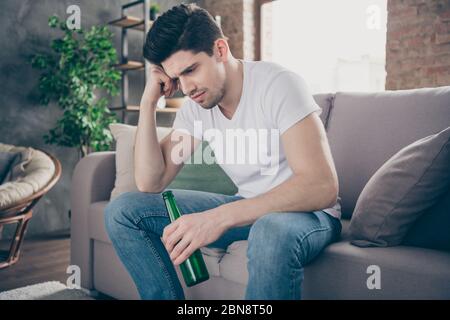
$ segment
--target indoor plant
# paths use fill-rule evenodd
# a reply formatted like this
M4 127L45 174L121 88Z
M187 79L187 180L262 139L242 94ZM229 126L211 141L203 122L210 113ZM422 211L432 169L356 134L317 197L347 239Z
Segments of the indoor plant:
M77 29L69 29L64 21L60 21L56 15L49 17L48 23L51 28L58 28L64 33L61 37L53 40L51 44L51 52L33 55L32 66L42 71L39 81L40 102L46 106L52 101L57 103L63 111L63 115L57 122L56 127L50 130L44 137L46 143L69 147L77 147L81 158L93 151L109 150L113 138L108 128L109 124L117 121L115 115L107 107L108 101L106 97L97 97L99 89L112 96L117 95L119 88L120 73L113 66L117 61L117 54L111 40L113 34L104 26L92 26L89 30Z

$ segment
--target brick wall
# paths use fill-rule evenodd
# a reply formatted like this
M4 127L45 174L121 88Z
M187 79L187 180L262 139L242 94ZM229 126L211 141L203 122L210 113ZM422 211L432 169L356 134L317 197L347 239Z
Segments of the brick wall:
M256 44L257 21L255 18L255 7L258 0L201 0L197 2L199 6L207 10L212 16L221 15L221 24L223 32L229 39L228 44L229 42L230 49L234 57L249 60L254 60L258 53Z
M387 74L386 89L392 90L450 85L450 0L388 0L388 14L386 56L386 68Z

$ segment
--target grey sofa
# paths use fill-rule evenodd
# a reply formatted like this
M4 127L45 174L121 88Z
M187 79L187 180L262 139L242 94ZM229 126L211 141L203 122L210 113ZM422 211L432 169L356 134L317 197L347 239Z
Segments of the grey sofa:
M371 93L343 93L315 95L315 99L323 109L321 116L327 131L329 141L339 177L343 216L343 229L341 239L327 247L312 263L305 267L305 278L302 291L304 299L450 299L450 252L414 247L400 246L384 248L360 248L349 244L348 227L355 204L361 191L368 180L382 164L400 149L416 140L444 129L450 125L450 87ZM139 299L136 288L117 256L105 231L102 212L109 201L115 178L115 152L101 152L91 154L78 163L74 172L71 193L71 264L80 266L82 287L104 293L118 299ZM246 270L246 240L232 243L225 251L204 248L202 249L211 277L209 281L184 290L188 299L243 299L248 275ZM370 276L369 266L379 266L381 273L381 289L369 289L367 283Z

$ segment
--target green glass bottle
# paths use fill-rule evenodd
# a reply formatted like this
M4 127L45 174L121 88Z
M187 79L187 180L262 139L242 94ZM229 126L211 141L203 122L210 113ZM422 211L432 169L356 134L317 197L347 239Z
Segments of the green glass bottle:
M193 286L209 279L209 274L201 253L200 249L197 249L190 257L180 264L180 268L187 287ZM162 193L163 198L165 203L168 214L171 221L172 222L179 218L182 215L177 205L172 191L167 191Z

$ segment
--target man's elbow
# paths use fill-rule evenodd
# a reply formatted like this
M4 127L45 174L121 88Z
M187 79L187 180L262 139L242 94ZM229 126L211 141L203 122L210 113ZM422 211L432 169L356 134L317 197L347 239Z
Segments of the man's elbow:
M338 185L337 181L333 180L330 182L325 183L324 187L323 196L323 202L321 203L321 207L324 208L328 208L333 207L336 203L338 199L339 188Z
M161 193L165 188L162 187L159 183L151 182L147 182L145 183L136 179L136 186L139 192L150 193Z

